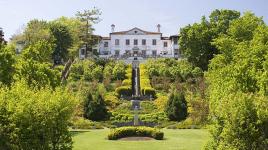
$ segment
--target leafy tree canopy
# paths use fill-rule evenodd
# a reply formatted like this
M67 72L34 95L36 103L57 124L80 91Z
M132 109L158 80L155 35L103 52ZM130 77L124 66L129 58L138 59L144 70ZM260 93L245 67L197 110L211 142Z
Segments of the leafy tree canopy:
M240 14L239 12L232 10L214 10L209 17L210 18L209 22L205 17L202 17L201 22L202 23L194 23L193 25L189 25L181 29L180 32L179 44L180 48L183 52L184 58L185 56L188 60L190 62L194 65L204 70L207 70L208 68L209 61L214 57L214 55L219 53L217 48L213 45L211 43L215 37L216 39L220 34L225 33L228 29L231 22L236 19L239 18Z
M12 45L8 46L4 45L5 44L0 43L0 83L2 83L6 85L11 85L12 81L13 81L13 77L15 70L14 63L15 65L15 49Z
M268 135L267 122L268 118L267 103L267 97L268 91L267 87L268 83L268 69L267 65L268 51L268 27L264 23L262 18L257 17L252 13L246 12L242 17L232 22L226 33L216 38L212 44L221 52L212 59L207 76L209 83L210 111L211 118L213 122L212 141L207 145L207 149L243 149L247 150L256 149L266 149L268 145L267 140Z

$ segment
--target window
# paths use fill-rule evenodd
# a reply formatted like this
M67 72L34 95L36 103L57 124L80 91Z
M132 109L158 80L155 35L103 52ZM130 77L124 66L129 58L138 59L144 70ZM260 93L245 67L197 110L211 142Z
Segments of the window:
M179 50L177 49L174 50L174 55L178 55L179 54Z
M142 45L146 45L146 39L143 39L142 41Z
M128 39L126 39L126 45L130 45L130 40Z
M167 47L168 45L168 43L166 42L164 42L164 47Z
M81 49L81 55L85 55L85 49Z
M105 51L101 53L104 55L109 55L109 51Z
M152 41L152 45L156 45L156 39L153 39Z
M145 56L146 56L146 50L142 50L142 55Z
M137 31L134 31L135 34L137 34Z
M178 38L174 38L174 44L177 45L178 43Z
M138 45L138 40L136 39L134 39L134 45Z
M157 55L157 51L155 50L153 50L152 53L153 56L156 56Z
M115 45L119 45L119 39L115 39Z
M108 42L104 42L104 47L108 47Z
M119 50L115 50L115 54L117 57L120 53L120 51Z

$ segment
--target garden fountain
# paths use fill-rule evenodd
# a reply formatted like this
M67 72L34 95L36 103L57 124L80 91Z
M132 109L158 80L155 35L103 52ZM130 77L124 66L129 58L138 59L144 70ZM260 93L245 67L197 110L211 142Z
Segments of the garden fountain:
M138 110L137 105L134 109L134 126L139 126L139 121L138 114Z
M134 111L134 126L138 126L139 125L138 110L140 110L140 81L139 76L140 78L139 71L139 61L137 60L133 60L132 65L132 94L133 92L132 97L132 101L131 99L132 104L132 108Z

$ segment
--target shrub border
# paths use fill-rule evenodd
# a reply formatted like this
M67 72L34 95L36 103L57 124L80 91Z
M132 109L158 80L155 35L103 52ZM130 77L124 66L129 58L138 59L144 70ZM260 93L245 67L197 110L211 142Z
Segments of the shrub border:
M153 138L157 140L163 140L164 135L163 131L162 133L159 129L149 127L141 126L137 127L133 126L126 126L128 127L123 127L112 129L108 135L108 140L115 140L126 137L135 137L133 136L140 137L149 137Z

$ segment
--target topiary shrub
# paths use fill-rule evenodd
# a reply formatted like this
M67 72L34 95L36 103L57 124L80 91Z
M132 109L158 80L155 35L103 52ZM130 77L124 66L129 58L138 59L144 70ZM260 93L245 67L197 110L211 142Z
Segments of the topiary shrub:
M121 95L126 96L131 96L132 95L132 91L131 87L126 86L123 86L116 88L115 92L117 93L120 98Z
M152 96L154 98L156 95L155 89L151 87L145 87L143 90L143 95L148 96Z
M102 97L99 93L95 93L97 94L93 96L91 93L88 93L84 103L84 117L91 120L96 121L106 120L108 117L108 111L105 105L105 103Z
M111 140L116 140L125 137L131 137L135 136L140 137L151 137L157 140L163 140L164 134L164 133L157 129L149 127L119 127L121 128L112 129L108 135L108 139Z
M132 84L131 79L125 79L124 81L123 79L122 85L125 86L131 86Z
M170 94L167 104L165 108L165 113L166 113L168 118L172 121L180 121L186 119L187 115L188 115L187 110L187 103L185 99L185 97L183 93L176 93L176 91Z

